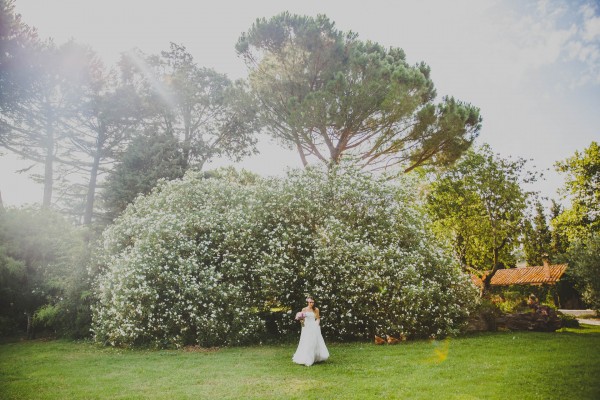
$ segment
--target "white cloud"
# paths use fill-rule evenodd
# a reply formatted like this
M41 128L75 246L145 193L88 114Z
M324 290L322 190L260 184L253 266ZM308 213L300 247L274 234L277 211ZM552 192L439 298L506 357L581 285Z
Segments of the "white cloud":
M600 19L596 5L590 1L577 9L570 1L554 0L539 0L532 8L531 3L520 3L518 7L510 9L503 17L492 21L496 26L496 30L503 33L499 40L498 48L502 50L503 56L511 59L512 63L508 71L519 83L544 69L563 67L572 70L565 81L564 76L556 80L563 82L560 87L565 89L587 84L597 84L600 79Z
M596 16L593 14L589 15L587 12L583 14L585 15L584 23L583 38L587 41L591 42L600 39L600 17Z

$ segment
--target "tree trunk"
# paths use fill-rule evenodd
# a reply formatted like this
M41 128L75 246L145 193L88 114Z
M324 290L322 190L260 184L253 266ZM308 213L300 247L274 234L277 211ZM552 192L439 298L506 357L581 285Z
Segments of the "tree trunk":
M26 332L28 340L35 339L35 331L34 327L33 314L28 312L26 313L27 321L27 325Z
M456 240L456 247L458 251L458 255L459 261L463 270L466 270L467 264L465 245L465 241L464 237L460 234L458 234Z
M93 216L93 210L95 198L95 192L97 185L97 178L101 156L104 144L105 138L105 133L103 128L101 128L98 138L96 142L96 147L93 162L92 168L90 173L90 177L87 194L85 210L84 215L84 219L83 224L87 225L91 223Z
M192 131L191 128L191 112L187 110L183 112L184 126L184 137L182 153L183 153L184 167L187 170L189 166L191 154Z
M46 154L45 161L44 184L44 192L42 206L46 208L50 207L52 198L53 182L53 168L55 140L54 139L54 130L53 123L50 116L48 119L46 137Z
M303 150L299 142L300 141L296 141L297 150L299 154L304 168L306 168L308 164L308 162L305 155Z
M489 274L487 274L483 280L483 286L481 292L481 297L482 297L487 293L488 293L491 287L491 281L496 272L503 266L498 260L499 260L499 250L500 249L496 248L493 250L494 258L494 266L492 270Z

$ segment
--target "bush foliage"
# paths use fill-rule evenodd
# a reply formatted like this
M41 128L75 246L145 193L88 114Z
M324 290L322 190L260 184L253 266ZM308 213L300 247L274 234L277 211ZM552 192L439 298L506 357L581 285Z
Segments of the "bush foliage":
M60 214L52 210L24 207L19 209L10 208L5 210L0 210L0 335L13 335L28 330L28 335L33 336L34 331L78 337L89 335L89 320L90 311L85 299L89 288L89 280L86 272L87 252L84 230L75 227Z
M441 336L457 332L467 315L476 293L469 280L435 243L425 230L424 215L417 205L415 185L405 177L393 184L347 167L339 167L328 170L314 169L290 172L287 177L266 179L229 170L207 180L199 173L189 173L181 180L161 183L150 195L138 198L104 234L92 327L98 341L118 345L153 344L159 346L197 344L205 346L254 342L265 337L265 314L274 314L274 334L285 335L298 330L292 315L303 306L307 295L315 296L323 317L322 326L326 337L338 340L371 338L373 334L405 335L411 337Z
M569 261L569 265L571 269L571 273L576 280L576 286L582 295L583 300L587 303L588 306L600 312L600 233L594 233L585 238L582 238L572 243L566 256Z

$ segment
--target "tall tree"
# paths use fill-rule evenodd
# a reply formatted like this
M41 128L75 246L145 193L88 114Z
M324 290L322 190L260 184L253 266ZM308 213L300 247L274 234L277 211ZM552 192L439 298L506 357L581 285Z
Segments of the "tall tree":
M186 168L191 167L201 169L207 161L216 157L226 156L236 160L255 152L256 134L259 128L256 117L256 110L246 93L242 82L231 82L226 75L218 73L214 70L198 66L193 57L183 46L172 43L168 51L163 51L160 56L147 57L137 52L130 52L124 63L128 63L130 80L137 78L148 105L155 117L149 122L165 133L178 138L181 144Z
M561 231L572 241L582 238L600 230L600 146L594 141L582 153L576 151L574 155L564 161L555 163L558 171L566 174L566 183L563 191L571 200L570 208L565 209L562 213L553 220L553 225L557 230Z
M527 219L524 223L524 241L523 245L526 261L530 265L542 265L546 257L552 259L552 236L546 218L543 205L538 200L535 205L535 214L532 220Z
M550 217L551 225L554 229L551 229L551 254L555 255L561 255L566 253L569 243L568 238L565 232L559 228L555 227L555 220L558 216L562 214L563 210L562 205L553 199L552 199L550 211Z
M91 72L83 100L78 109L76 124L71 140L74 150L72 155L74 163L83 158L89 161L80 168L87 176L87 181L83 214L83 223L88 224L92 222L99 176L108 169L114 163L120 152L124 151L124 147L132 133L138 126L143 116L137 95L131 86L120 84L115 75L115 71L107 72L101 64L96 64Z
M333 22L323 15L314 18L290 14L286 12L269 19L258 19L249 30L238 39L236 49L249 68L250 85L261 106L261 115L271 134L286 145L297 150L304 165L308 165L308 157L313 156L327 164L337 164L345 154L359 157L360 163L371 168L399 165L407 172L421 165L448 165L455 161L470 145L479 132L481 119L477 108L448 97L435 105L436 94L428 66L423 63L412 66L407 63L404 51L398 48L385 48L377 43L358 41L356 33L337 31Z
M139 194L148 194L157 183L160 178L170 180L182 177L185 171L185 162L179 143L174 137L163 134L151 133L135 137L120 160L107 179L106 185L103 196L107 219L112 220L118 216Z
M551 222L556 245L565 251L564 258L569 264L570 272L575 279L575 285L588 305L596 309L600 308L600 198L600 146L594 141L582 152L576 151L574 155L561 162L556 163L557 170L567 175L563 193L570 201L570 205L563 210L556 209Z
M575 278L575 286L582 295L583 300L591 307L600 312L600 234L596 231L587 236L576 239L570 246L566 255L569 265L570 274Z
M36 30L30 27L21 20L21 16L15 12L15 2L11 0L0 0L0 110L2 114L11 109L26 97L32 93L32 82L36 73L32 67L31 59L34 52L42 45L37 35ZM0 129L0 136L6 132Z
M484 284L487 288L492 277L498 269L515 263L513 252L518 244L522 230L528 198L532 194L521 189L521 181L535 181L536 176L525 171L525 159L512 160L503 158L493 153L489 146L485 145L476 151L468 151L453 168L436 174L427 198L427 206L432 217L434 229L438 235L449 240L457 256L466 270L482 272L492 270L485 275Z
M35 77L30 94L4 109L0 121L4 134L0 136L0 145L18 155L34 163L28 170L39 164L43 165L43 172L41 180L44 186L43 207L51 206L57 163L68 164L65 154L64 142L70 135L70 119L74 118L76 105L81 101L81 83L88 74L89 67L86 63L85 49L71 41L58 47L49 42L43 49L36 52L30 60L35 70Z

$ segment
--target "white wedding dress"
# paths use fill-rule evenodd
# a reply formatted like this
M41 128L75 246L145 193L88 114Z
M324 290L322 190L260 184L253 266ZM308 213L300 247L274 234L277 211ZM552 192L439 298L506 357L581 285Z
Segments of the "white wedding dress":
M293 362L309 366L316 362L324 361L328 359L329 353L321 333L320 327L316 321L314 312L305 312L304 326L302 327L300 339L298 347L293 357Z

